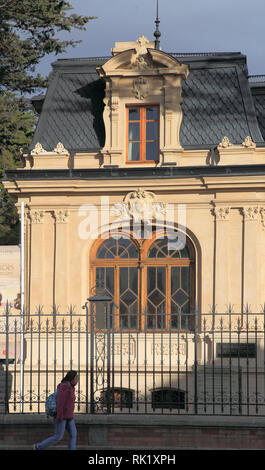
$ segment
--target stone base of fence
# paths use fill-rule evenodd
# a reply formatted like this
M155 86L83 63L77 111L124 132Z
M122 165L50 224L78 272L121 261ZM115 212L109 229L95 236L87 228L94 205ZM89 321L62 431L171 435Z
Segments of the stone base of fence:
M77 449L202 449L237 449L245 449L258 450L265 449L265 417L244 417L188 416L184 417L178 416L149 416L143 415L139 416L91 415L76 415L75 419L78 432ZM40 441L53 434L53 420L44 415L22 414L1 414L0 419L0 450L16 449L31 450L34 443ZM64 438L55 448L59 450L67 448L67 431Z

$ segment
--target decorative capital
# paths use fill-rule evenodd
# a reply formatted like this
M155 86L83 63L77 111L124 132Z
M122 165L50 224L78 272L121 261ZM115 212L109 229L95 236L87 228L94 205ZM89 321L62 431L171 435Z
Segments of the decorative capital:
M256 148L256 144L255 144L250 136L247 136L244 141L243 143L242 141L242 146L248 148L248 149L253 148L253 149Z
M257 220L258 212L258 207L256 206L250 206L248 207L244 207L243 206L242 211L244 218L245 221L253 221Z
M68 210L54 210L54 216L57 224L58 223L64 223L68 222L68 220L70 213Z
M228 221L229 219L230 207L215 207L213 210L213 212L215 216L217 221Z
M30 210L29 215L32 225L33 223L36 224L43 223L43 220L45 212L44 210L31 209L33 210Z
M260 210L261 218L262 228L265 229L265 207L262 207Z

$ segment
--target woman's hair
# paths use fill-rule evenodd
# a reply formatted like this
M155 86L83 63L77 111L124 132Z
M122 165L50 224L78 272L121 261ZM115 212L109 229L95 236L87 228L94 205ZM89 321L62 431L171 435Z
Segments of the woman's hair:
M69 371L68 371L66 375L62 380L61 382L69 381L70 382L74 379L77 374L77 372L73 370Z

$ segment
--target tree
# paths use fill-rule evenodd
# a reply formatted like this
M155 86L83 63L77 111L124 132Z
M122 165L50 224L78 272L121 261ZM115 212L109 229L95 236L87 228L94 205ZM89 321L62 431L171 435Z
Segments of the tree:
M31 109L29 100L22 97L17 97L14 93L8 92L2 92L0 95L0 113L1 117L0 124L0 179L2 180L6 169L10 169L24 166L21 153L21 149L29 146L33 135L36 122L36 117ZM14 199L8 193L1 183L0 185L0 245L16 244L19 243L19 221Z
M39 75L34 77L33 74L41 58L50 53L61 53L65 51L68 46L74 46L81 41L65 40L61 40L55 35L63 31L71 32L73 28L84 29L87 22L95 17L81 16L74 14L68 14L72 7L69 1L61 0L0 0L0 89L7 89L12 91L31 92L37 87L46 87L46 80Z
M66 51L68 46L74 46L81 41L61 40L56 36L60 33L66 31L70 33L73 29L85 29L85 25L94 17L82 16L68 13L72 10L71 1L59 0L0 0L0 181L4 177L5 170L23 166L21 154L21 149L28 147L32 138L36 121L36 117L32 109L29 100L21 95L47 86L47 78L35 74L37 64L46 55L52 53L58 54ZM0 244L19 244L19 222L15 202L0 183Z

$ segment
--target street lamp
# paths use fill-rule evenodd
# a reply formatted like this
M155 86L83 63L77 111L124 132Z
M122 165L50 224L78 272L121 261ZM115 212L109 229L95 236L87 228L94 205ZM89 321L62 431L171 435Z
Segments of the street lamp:
M101 330L106 328L109 329L110 327L110 304L114 299L108 294L103 286L97 286L93 288L94 294L87 299L90 303L90 310L91 318L95 319L94 325L97 330Z

